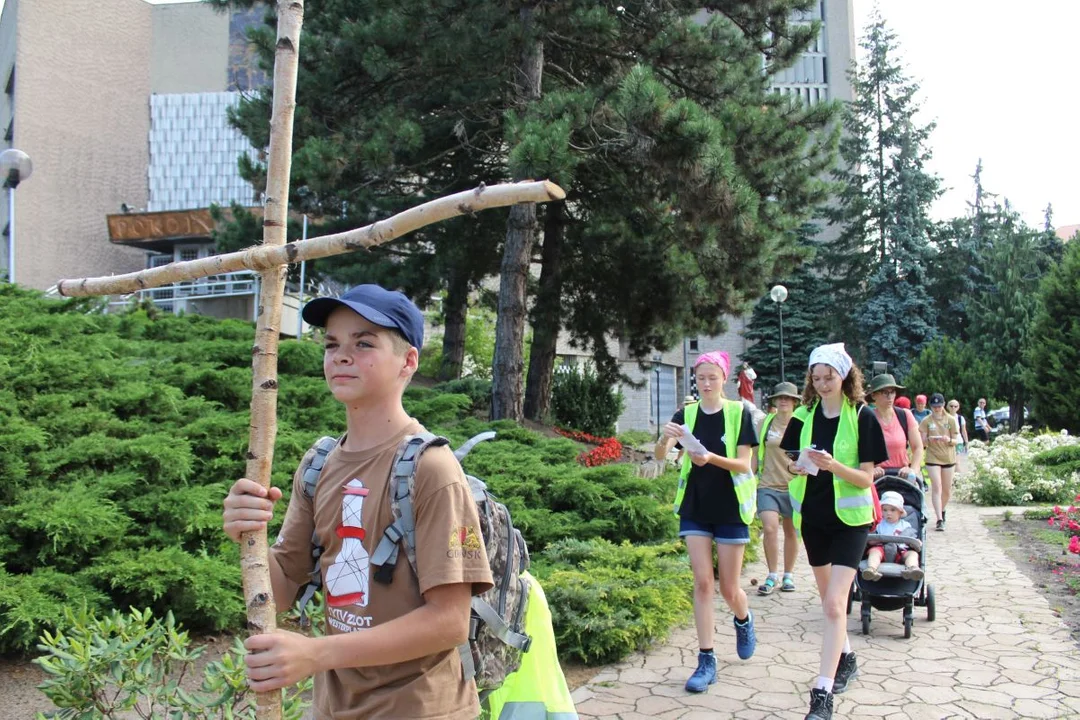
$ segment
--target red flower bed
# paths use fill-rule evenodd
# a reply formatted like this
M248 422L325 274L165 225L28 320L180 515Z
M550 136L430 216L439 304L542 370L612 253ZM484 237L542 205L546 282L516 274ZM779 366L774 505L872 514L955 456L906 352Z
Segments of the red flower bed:
M1071 504L1067 509L1055 506L1047 523L1052 527L1056 527L1062 531L1065 537L1069 538L1067 548L1069 552L1080 555L1080 507ZM1073 500L1080 503L1080 494Z
M578 442L592 444L598 446L591 450L578 454L577 461L587 467L599 466L622 459L623 445L614 437L603 438L579 431L563 429L556 427L554 431L563 436Z

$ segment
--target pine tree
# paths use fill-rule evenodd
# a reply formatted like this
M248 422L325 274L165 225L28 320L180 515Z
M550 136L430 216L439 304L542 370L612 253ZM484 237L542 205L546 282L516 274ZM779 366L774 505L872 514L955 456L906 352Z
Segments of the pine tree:
M1027 350L1028 383L1035 413L1040 420L1053 428L1063 428L1074 434L1080 434L1080 415L1077 411L1080 406L1080 238L1075 237L1066 246L1062 260L1049 273L1042 283L1038 299L1038 307Z
M571 194L557 225L560 251L549 256L545 232L542 290L532 311L536 334L531 362L538 365L553 357L556 322L570 332L573 341L593 352L601 376L610 381L618 377L618 359L609 348L614 337L638 360L678 342L686 333L718 333L724 314L740 314L747 300L759 296L761 278L772 275L779 258L791 252L791 232L825 196L826 186L816 178L830 165L835 138L827 129L835 111L829 104L806 108L769 92L769 75L790 63L818 31L817 25L790 24L791 12L811 3L759 0L749 3L705 3L713 12L704 26L690 18L701 3L642 4L612 11L587 2L550 25L546 48L553 88L538 106L544 124L567 127L567 144L575 151L568 167L547 169L571 174ZM531 412L544 408L543 368L531 368L527 403ZM539 332L546 321L553 328Z
M357 227L439 196L507 179L499 127L503 106L503 80L513 57L513 39L504 10L484 0L307 0L298 82L290 206L312 217L311 237ZM438 224L372 251L316 261L308 272L326 274L346 283L377 282L403 290L424 307L432 296L442 295L444 379L459 376L464 350L465 323L469 293L498 269L506 220L491 212ZM243 99L230 117L256 148L265 147L271 97L267 88ZM265 68L271 69L275 39L272 17L266 26L253 31L251 38ZM242 157L241 174L258 188L263 183L264 165ZM253 0L211 0L216 4L253 5Z
M926 266L930 257L928 210L940 192L938 179L924 169L930 153L926 146L935 124L920 125L916 122L918 85L906 75L900 63L897 40L879 14L874 17L861 43L868 59L851 72L855 100L847 106L844 121L846 133L840 144L841 165L834 175L841 186L837 204L828 210L829 219L842 227L837 239L822 243L821 264L834 302L830 320L852 346L869 360L884 360L902 372L922 347L936 335L935 313L926 285Z
M543 415L558 331L568 329L574 342L591 349L606 380L618 376L618 360L609 349L611 339L621 340L635 359L677 342L685 333L718 331L722 315L741 312L748 299L759 297L761 278L774 275L777 259L790 251L790 233L827 194L818 177L831 163L833 105L802 107L769 91L769 75L794 61L819 31L818 24L793 22L793 13L811 7L814 0L768 0L607 4L588 1L496 3L491 0L309 0L298 92L292 206L314 216L363 224L433 196L514 177L549 177L569 191L560 210L515 210L510 224L494 230L481 221L473 232L441 227L389 246L377 265L370 255L331 269L337 275L358 278L382 273L425 294L442 289L449 323L451 299L468 295L451 289L455 269L474 281L505 262L493 405L495 416L521 418L522 327L533 286L526 272L529 262L542 261L541 279L529 317L536 329L529 380L536 388L529 412ZM257 148L263 146L269 105L264 94L243 101L232 118ZM529 93L521 94L523 47L543 59ZM264 30L255 39L265 58L273 48L273 34ZM244 174L258 185L261 167L247 162ZM702 6L711 12L705 25L692 20ZM522 21L521 11L531 9L533 26ZM550 237L534 238L539 222ZM449 242L462 249L455 255L444 249Z

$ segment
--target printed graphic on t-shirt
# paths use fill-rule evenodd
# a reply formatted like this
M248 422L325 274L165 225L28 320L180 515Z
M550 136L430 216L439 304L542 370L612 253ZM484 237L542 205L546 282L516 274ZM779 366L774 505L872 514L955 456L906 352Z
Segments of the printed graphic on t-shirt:
M449 538L447 557L451 559L476 559L480 556L481 543L479 534L474 526L462 526L451 531Z
M369 491L359 479L354 478L343 487L342 520L335 533L342 539L342 547L326 571L327 604L334 608L350 606L366 607L368 603L370 564L369 556L363 544L365 533L362 523L363 502Z

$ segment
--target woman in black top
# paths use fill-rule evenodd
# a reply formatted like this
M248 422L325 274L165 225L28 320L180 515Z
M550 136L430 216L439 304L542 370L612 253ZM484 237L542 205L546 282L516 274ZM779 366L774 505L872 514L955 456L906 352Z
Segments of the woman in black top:
M732 474L749 473L752 451L757 442L751 414L741 403L724 399L723 388L731 365L727 353L714 351L700 355L693 366L701 403L689 405L693 412L692 435L704 446L705 454L688 453L681 476L687 484L677 511L680 517L680 536L685 539L694 579L694 613L699 645L698 667L685 685L689 692L704 692L716 679L716 663L713 648L714 622L714 597L711 546L716 545L720 592L735 616L737 654L743 659L751 657L756 646L753 620L740 579L744 549L750 538L748 526L741 517ZM682 435L682 424L690 425L686 408L678 411L663 429L663 436L655 446L656 458L663 459ZM739 427L736 441L737 457L729 459L726 446L727 423L725 407L729 403L738 406Z
M834 478L857 488L870 488L875 464L889 458L884 436L874 412L863 404L863 377L840 343L818 347L811 354L803 392L803 405L812 416L812 434L809 443L802 443L803 419L792 417L780 445L793 456L810 449L805 455L816 475L808 475L806 465L793 463L788 469L795 473L807 475L801 504L801 534L821 598L825 621L818 679L811 693L811 708L805 720L829 720L832 716L833 694L843 692L859 671L846 633L846 599L866 545L870 524L854 526L844 522L837 514ZM848 467L833 457L834 443L840 430L842 412L853 412L857 409L857 467Z

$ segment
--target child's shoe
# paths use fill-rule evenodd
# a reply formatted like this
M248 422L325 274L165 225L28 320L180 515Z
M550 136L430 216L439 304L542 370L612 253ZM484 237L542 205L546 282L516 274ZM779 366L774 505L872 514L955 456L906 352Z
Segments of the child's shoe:
M924 571L918 566L909 567L905 566L902 571L901 574L904 579L911 580L921 580L924 576Z
M882 574L877 568L873 568L868 566L862 572L862 579L870 581L876 581L882 579Z

